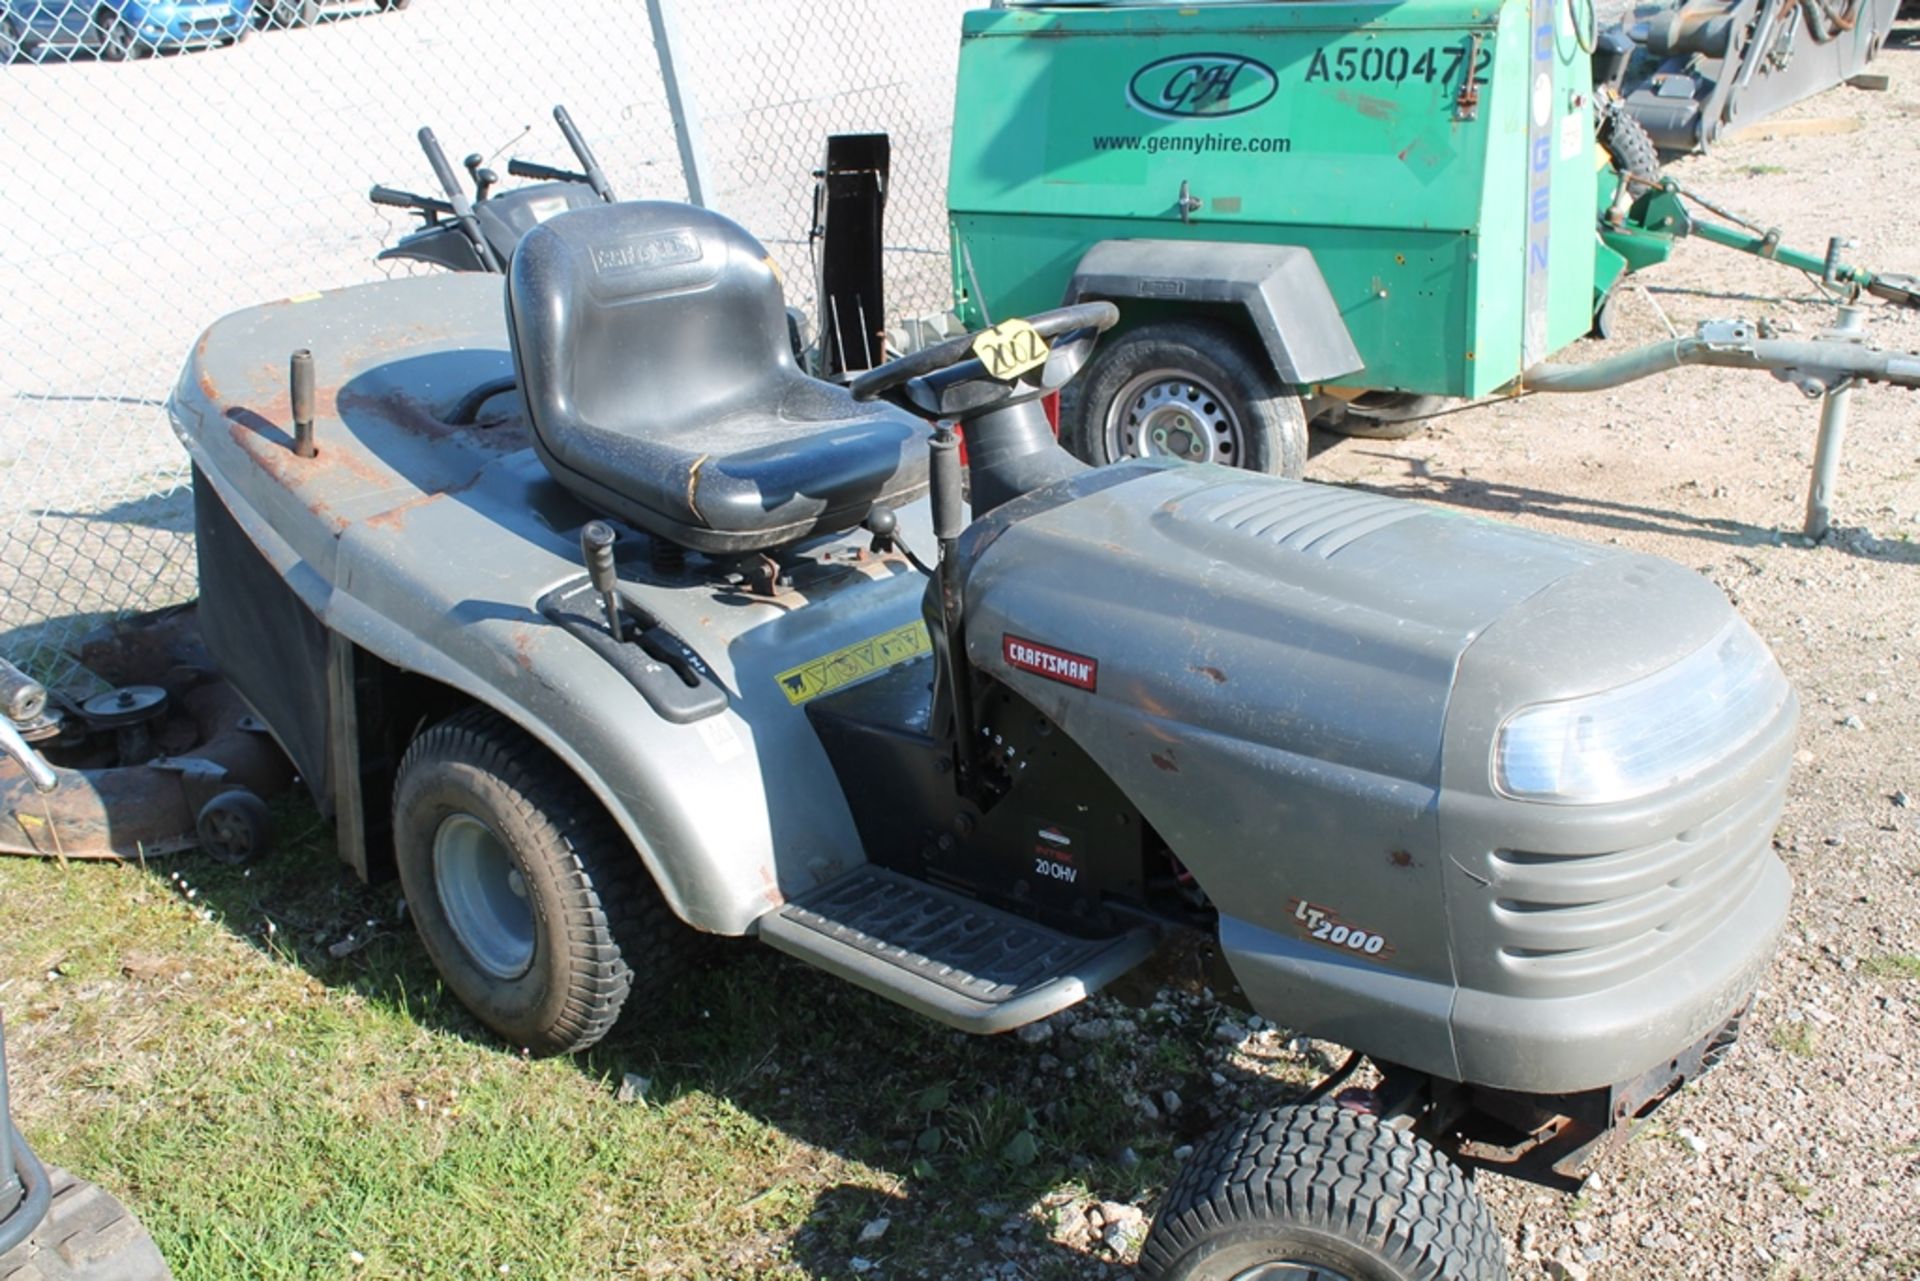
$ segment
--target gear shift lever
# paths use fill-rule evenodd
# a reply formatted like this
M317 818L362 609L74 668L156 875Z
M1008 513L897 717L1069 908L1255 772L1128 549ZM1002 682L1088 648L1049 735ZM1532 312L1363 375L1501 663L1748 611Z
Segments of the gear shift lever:
M583 558L593 589L601 595L610 633L616 642L625 640L617 591L617 578L613 550L617 535L607 522L595 520L587 523L581 530L580 539Z

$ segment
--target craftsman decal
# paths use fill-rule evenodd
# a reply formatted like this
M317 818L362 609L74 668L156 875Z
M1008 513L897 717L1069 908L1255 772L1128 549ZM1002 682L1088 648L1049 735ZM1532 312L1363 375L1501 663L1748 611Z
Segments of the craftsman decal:
M1392 955L1395 949L1380 934L1367 931L1346 923L1332 910L1297 898L1289 900L1293 921L1306 937L1333 949L1376 959L1384 959Z
M1171 119L1196 117L1215 118L1241 114L1262 106L1274 96L1278 82L1274 72L1263 63L1243 55L1224 53L1196 53L1160 59L1137 69L1127 86L1127 100L1132 107L1149 115Z
M1004 633L1003 638L1003 657L1009 666L1090 692L1095 692L1097 683L1097 660Z
M923 622L915 622L848 646L778 674L776 679L791 704L798 705L904 662L931 653L930 638Z

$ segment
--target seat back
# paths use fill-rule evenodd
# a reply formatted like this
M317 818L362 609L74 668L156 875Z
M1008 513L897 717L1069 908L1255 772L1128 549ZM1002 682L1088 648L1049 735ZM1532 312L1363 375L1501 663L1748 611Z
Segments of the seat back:
M598 204L560 214L526 232L510 265L507 315L517 373L533 426L570 417L615 429L642 416L709 421L763 394L763 387L795 372L779 281L763 247L740 226L708 210L667 201Z

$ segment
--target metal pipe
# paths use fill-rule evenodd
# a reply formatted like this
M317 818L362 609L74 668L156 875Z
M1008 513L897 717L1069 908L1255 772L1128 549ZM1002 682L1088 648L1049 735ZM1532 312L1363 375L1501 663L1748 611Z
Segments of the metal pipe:
M1696 336L1656 342L1616 356L1582 365L1540 364L1527 371L1520 382L1531 392L1569 393L1605 390L1686 365L1697 365L1800 373L1828 387L1849 379L1920 389L1920 355L1875 350L1854 343L1757 339L1726 343Z
M1841 451L1844 441L1853 385L1850 379L1829 389L1825 394L1803 529L1805 536L1816 541L1824 537L1831 527L1831 510ZM1863 309L1853 304L1841 306L1833 333L1839 338L1864 332Z
M4 1256L27 1240L46 1216L51 1204L51 1183L47 1172L11 1120L7 1097L3 1031L0 1034L0 1160L6 1165L0 1186L13 1199L11 1204L0 1198L0 1256Z
M293 450L298 457L310 459L317 455L314 433L315 391L313 358L310 350L302 348L292 353L289 370L291 411L293 419Z
M8 661L0 658L0 712L19 725L27 725L39 718L44 712L48 696L44 685L28 676Z
M680 32L676 14L677 0L646 0L653 38L690 204L705 207L711 188L699 109L681 73L680 59L686 46Z
M0 717L0 751L20 765L37 790L43 793L54 791L60 781L55 771L33 746L27 742L10 719Z

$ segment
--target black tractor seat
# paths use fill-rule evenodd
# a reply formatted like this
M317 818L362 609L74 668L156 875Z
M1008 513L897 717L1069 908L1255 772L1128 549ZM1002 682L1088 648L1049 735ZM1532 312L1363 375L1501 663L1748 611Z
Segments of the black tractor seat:
M593 206L557 215L526 234L512 260L507 289L508 324L517 376L538 454L555 479L590 505L682 546L720 555L764 550L860 524L876 504L898 505L926 491L926 423L882 404L856 404L843 388L812 378L794 364L779 281L762 245L732 221L697 207L652 201Z

